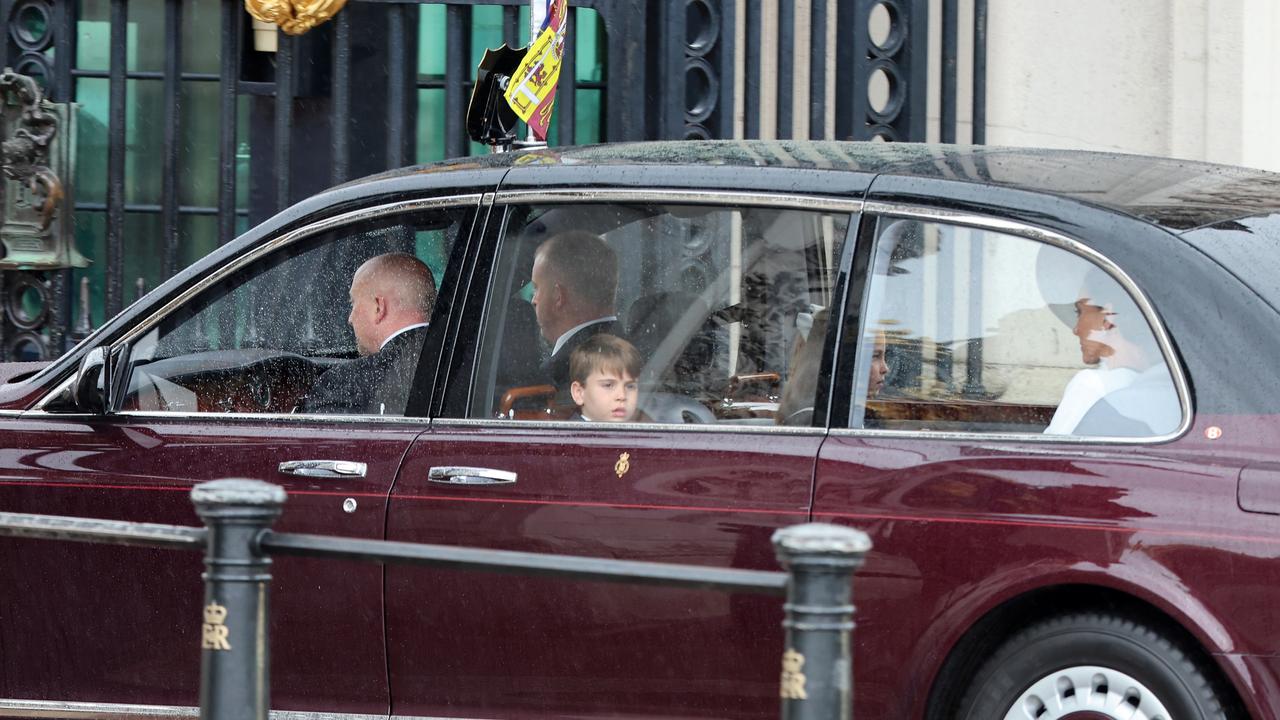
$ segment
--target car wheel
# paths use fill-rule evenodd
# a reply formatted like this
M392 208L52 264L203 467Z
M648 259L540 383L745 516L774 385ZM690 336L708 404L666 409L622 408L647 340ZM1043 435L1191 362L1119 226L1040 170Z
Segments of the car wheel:
M959 717L968 720L1213 720L1225 718L1221 701L1207 673L1179 643L1147 625L1109 614L1087 613L1060 616L1029 627L1005 642L977 673L962 703Z

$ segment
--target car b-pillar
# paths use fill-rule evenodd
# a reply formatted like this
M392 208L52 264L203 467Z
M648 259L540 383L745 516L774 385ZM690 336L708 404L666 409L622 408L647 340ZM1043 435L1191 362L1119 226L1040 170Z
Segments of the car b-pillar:
M202 720L267 720L269 709L269 596L271 560L258 551L257 538L279 517L286 495L283 488L256 480L226 479L199 484L191 490L191 498L208 531L205 580L205 601L202 613L201 646L202 650L200 702Z

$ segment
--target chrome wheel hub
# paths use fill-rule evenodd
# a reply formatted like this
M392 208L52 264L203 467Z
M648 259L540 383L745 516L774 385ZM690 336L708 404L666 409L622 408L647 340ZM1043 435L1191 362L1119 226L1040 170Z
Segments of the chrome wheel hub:
M1004 720L1169 720L1169 714L1152 690L1130 676L1115 669L1097 666L1075 666L1050 673L1039 679L1023 691L1004 716Z

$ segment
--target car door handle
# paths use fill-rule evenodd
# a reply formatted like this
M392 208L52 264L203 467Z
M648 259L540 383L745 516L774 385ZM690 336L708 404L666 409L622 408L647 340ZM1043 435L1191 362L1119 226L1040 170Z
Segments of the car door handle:
M478 467L454 466L435 466L430 468L428 478L430 482L449 484L481 485L502 484L514 484L517 479L517 473L509 471Z
M278 468L279 472L293 475L311 477L364 477L367 472L367 464L360 462L337 460L296 460L280 462Z

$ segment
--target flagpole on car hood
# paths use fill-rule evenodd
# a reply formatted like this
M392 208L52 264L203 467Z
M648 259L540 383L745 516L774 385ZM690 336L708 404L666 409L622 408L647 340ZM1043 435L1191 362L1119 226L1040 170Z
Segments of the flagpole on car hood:
M545 20L547 8L546 0L530 0L529 5L529 46L531 47L540 33L542 25ZM532 128L526 124L526 143L530 144L537 143L538 141Z
M530 0L530 43L523 48L513 49L505 44L496 49L487 49L479 64L465 123L468 135L473 141L488 144L493 152L506 152L511 148L545 147L551 120L568 31L568 0ZM516 141L516 122L523 119L529 129L525 141Z
M528 125L527 141L518 144L528 147L544 145L550 125L569 26L569 9L567 0L530 0L530 42L518 66L511 75L505 89L503 97L517 116Z

